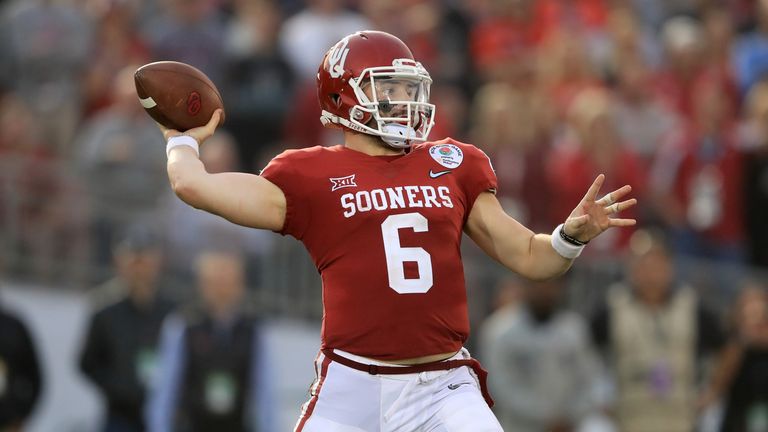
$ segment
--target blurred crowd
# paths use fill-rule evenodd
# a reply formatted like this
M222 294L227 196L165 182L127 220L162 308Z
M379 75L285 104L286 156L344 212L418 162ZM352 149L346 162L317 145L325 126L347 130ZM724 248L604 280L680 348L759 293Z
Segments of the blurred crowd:
M448 136L477 145L490 156L499 180L498 198L509 213L537 232L548 232L565 218L597 173L607 174L606 191L630 183L640 203L632 213L643 230L612 230L590 244L576 266L617 268L613 278L590 279L587 288L598 296L586 313L566 312L568 279L533 286L508 277L486 283L487 300L477 316L486 320L477 344L497 386L499 414L510 430L610 430L611 424L627 431L690 431L719 400L728 401L720 418L727 431L768 431L766 289L768 247L768 0L0 0L0 274L9 279L122 293L102 284L121 268L121 242L135 226L151 226L159 236L161 276L183 286L204 284L206 267L229 268L252 287L268 256L279 246L271 234L245 229L186 206L169 191L162 136L136 100L132 72L149 61L176 59L204 70L222 91L227 122L201 150L207 171L258 171L282 149L341 143L339 132L321 127L314 76L324 51L346 34L363 29L383 30L401 37L433 76L432 101L437 107L433 140ZM203 312L183 310L159 333L169 305L139 308L155 325L142 333L150 345L162 338L170 370L186 337L216 338L219 326ZM169 403L206 404L244 411L243 394L231 391L232 377L210 383L190 372L188 386L216 385L210 400L179 400L179 371L155 398L147 419L167 427ZM110 383L97 347L89 346L82 368L110 397L110 385L129 391L133 400L109 403L118 415L138 416L144 396L138 381ZM236 382L252 378L250 352L238 352L231 365ZM237 338L252 339L250 314L237 314L239 320L223 319ZM98 346L127 331L102 324L86 339ZM8 393L4 372L3 351L0 347L0 402ZM38 376L25 385L30 395L39 391ZM144 341L135 340L132 355L144 352ZM129 374L136 364L114 365ZM189 424L217 420L181 418ZM22 331L8 340L27 341Z

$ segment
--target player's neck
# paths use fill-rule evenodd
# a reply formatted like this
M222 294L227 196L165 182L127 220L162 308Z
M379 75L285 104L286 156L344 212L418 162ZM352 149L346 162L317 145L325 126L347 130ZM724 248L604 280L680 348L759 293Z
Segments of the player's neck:
M349 132L345 132L345 146L350 149L358 151L371 156L387 156L403 154L405 150L401 149L396 149L388 146L384 143L378 137L366 134Z

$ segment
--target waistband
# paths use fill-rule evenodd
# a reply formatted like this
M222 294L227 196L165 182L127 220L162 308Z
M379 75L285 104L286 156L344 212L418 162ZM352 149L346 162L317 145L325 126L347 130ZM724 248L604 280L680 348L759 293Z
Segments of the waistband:
M473 358L455 358L458 356L464 357L465 350L461 350L455 355L449 359L415 365L398 365L384 364L371 359L367 359L363 362L359 362L336 352L332 349L325 348L321 350L324 356L332 361L356 370L366 372L372 375L393 375L410 374L424 372L455 369L460 367L467 366L471 368L478 378L482 395L489 407L493 407L494 402L487 388L487 372L482 366L479 361ZM343 353L358 358L362 357L352 355L348 353Z
M336 354L356 362L366 364L370 364L382 366L403 367L407 367L412 365L404 365L389 363L366 357L360 356L338 349L331 350ZM438 362L449 360L454 360L468 358L470 357L468 349L462 347L461 349L452 356L443 360L439 360Z

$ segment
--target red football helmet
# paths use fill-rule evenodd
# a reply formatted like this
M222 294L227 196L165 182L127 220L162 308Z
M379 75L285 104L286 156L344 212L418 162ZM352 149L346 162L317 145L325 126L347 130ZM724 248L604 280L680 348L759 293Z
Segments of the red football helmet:
M388 145L398 148L407 148L414 142L425 142L434 123L435 106L429 103L429 92L432 81L426 69L414 60L412 52L400 39L388 33L377 31L361 31L345 37L331 48L325 55L318 71L317 80L319 101L322 109L321 121L325 126L347 128L354 131L380 136Z

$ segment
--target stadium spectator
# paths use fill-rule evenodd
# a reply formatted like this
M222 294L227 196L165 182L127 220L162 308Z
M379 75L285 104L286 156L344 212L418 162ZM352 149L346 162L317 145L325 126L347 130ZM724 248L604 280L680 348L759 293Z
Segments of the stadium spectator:
M272 148L280 144L284 124L294 90L294 80L293 71L276 43L282 20L277 4L270 0L240 1L235 3L235 16L227 26L224 79L220 89L227 109L226 129L232 132L238 147L240 169L253 172L262 167L259 158L264 149Z
M203 71L218 87L222 83L224 63L224 21L216 0L168 0L159 3L162 7L161 12L148 21L142 26L141 33L144 39L148 41L152 60L169 60L187 63Z
M551 107L535 86L530 85L529 79L509 77L506 81L488 83L477 91L471 108L473 128L471 132L472 140L484 149L496 166L504 166L504 170L496 170L499 187L497 195L505 209L519 221L540 229L551 224L549 210L550 198L545 165L550 140L549 129L552 115Z
M712 5L703 9L702 16L702 26L706 45L705 54L709 79L716 77L724 83L734 106L738 103L739 95L735 73L732 67L734 39L735 35L734 24L725 6Z
M593 60L586 40L573 30L564 29L553 33L538 50L538 60L540 64L538 68L538 80L545 94L551 101L555 109L558 123L566 123L568 119L570 106L578 95L585 91L595 89L602 89L604 86L600 78L598 65Z
M521 291L518 295L500 294L512 298L520 296L522 301L503 306L487 318L481 331L482 357L493 379L490 383L496 402L494 409L504 430L522 432L565 431L580 430L590 422L597 422L601 405L599 390L600 367L590 340L587 324L581 316L562 307L564 285L561 280L548 282L507 284L503 289Z
M0 358L0 431L19 432L25 430L25 424L29 419L41 395L44 381L38 355L38 350L35 346L34 340L25 323L8 310L0 303Z
M676 139L668 141L664 148L659 149L652 171L650 187L656 198L652 200L664 222L671 230L676 252L692 257L705 258L721 262L741 265L745 260L744 235L744 203L743 150L739 144L734 114L728 100L728 93L722 82L703 80L695 88L693 100L695 108L689 127L681 128Z
M69 171L38 128L35 115L19 94L9 93L0 100L0 184L4 191L0 195L0 235L14 254L8 264L10 272L22 278L57 284L82 283L86 278L86 269L82 265L88 256L87 213L84 209L86 200L75 174Z
M756 283L746 283L733 306L733 333L725 351L721 385L725 402L725 408L720 432L766 430L768 426L768 294L764 285Z
M125 67L131 65L139 65L147 63L150 57L149 46L139 32L137 24L137 15L140 9L139 2L116 2L111 1L102 3L102 8L93 7L95 27L93 39L99 42L91 46L87 70L82 80L83 84L84 99L83 116L87 118L113 103L112 98L113 94L111 90L114 77Z
M675 279L672 252L661 233L639 229L632 237L626 279L608 289L605 305L599 308L592 319L592 332L595 343L603 350L612 373L616 391L614 413L620 430L643 431L688 432L692 430L696 420L696 404L700 385L706 381L701 378L703 361L720 349L723 339L718 320L704 305L694 289Z
M682 123L676 112L667 105L662 97L658 95L652 83L653 79L653 74L648 65L638 56L617 53L616 72L615 110L613 114L617 131L622 142L641 158L647 171L660 148L668 140L672 139Z
M669 106L674 108L683 118L692 118L694 109L694 86L698 81L704 71L706 62L706 55L702 25L697 19L685 16L679 16L670 19L664 23L661 33L661 39L664 56L664 61L654 78L654 82L658 92L666 98Z
M745 117L740 130L740 138L745 150L744 178L743 182L745 202L745 227L748 234L746 238L749 261L752 265L768 269L768 227L764 224L768 217L768 182L764 179L768 179L768 79L754 85L747 96L744 109Z
M740 36L736 41L734 49L733 66L736 71L739 87L742 94L746 94L753 85L768 74L768 0L754 0L753 5L753 16L755 20L755 26L753 30Z
M422 63L429 70L435 70L434 80L442 86L453 86L458 87L463 91L467 91L477 84L477 80L473 72L469 49L469 35L471 24L469 20L462 12L460 3L453 5L437 0L416 0L405 2L406 7L403 11L408 18L401 21L401 29L392 33L401 36L405 43L411 47L414 54L417 58L423 59Z
M74 165L83 179L89 201L90 213L91 251L94 263L102 268L108 266L111 260L111 249L117 235L139 218L144 217L153 210L161 196L169 190L162 168L163 149L156 145L158 134L154 121L146 114L137 100L133 77L136 66L127 66L115 76L112 86L112 105L95 115L84 124L75 144Z
M52 152L62 157L70 155L72 140L82 116L82 75L88 65L88 58L92 42L92 23L88 21L82 9L71 2L40 0L16 1L9 3L0 19L2 41L0 45L0 58L2 62L0 75L4 75L3 85L19 94L28 104L36 119L35 128L39 130L45 143L49 144Z
M682 15L695 15L698 11L702 3L708 3L695 0L628 0L620 2L629 5L641 21L643 26L649 29L654 33L662 29L663 25L671 18Z
M307 0L305 8L286 20L280 31L279 40L281 49L294 71L299 85L314 80L317 71L317 67L327 49L344 36L356 31L369 29L372 25L365 17L346 8L343 0Z
M602 68L605 75L603 79L610 84L625 60L632 64L640 63L646 71L658 68L662 60L662 49L654 32L650 31L648 27L643 26L638 17L628 6L616 6L609 11L606 24L606 34L603 40L604 46L599 45L595 48L597 59L602 61Z
M550 193L549 220L554 221L580 193L578 185L599 173L605 173L610 183L605 186L610 189L622 184L632 184L634 192L640 195L644 193L647 174L641 161L620 139L612 116L614 104L611 94L602 89L588 89L579 92L568 108L568 128L562 137L558 137L553 149L549 152L546 164L546 174ZM623 249L633 229L609 232L596 240L595 244L591 245L589 253L594 254L611 255ZM568 173L569 182L562 181L562 173ZM635 214L635 209L631 209L629 214Z
M114 257L115 277L96 288L92 295L93 311L80 356L80 367L82 371L101 393L106 403L105 419L101 429L105 432L141 432L145 430L142 414L142 409L148 388L156 369L158 339L162 321L172 306L159 292L159 274L162 263L160 239L150 228L142 225L135 225L116 243Z
M152 432L262 431L267 432L276 430L272 422L273 409L270 405L274 397L268 376L267 353L262 341L261 328L246 300L245 263L239 253L223 250L205 250L198 256L195 264L200 303L191 305L168 317L163 327L161 342L161 359L152 394L146 407L147 431Z

